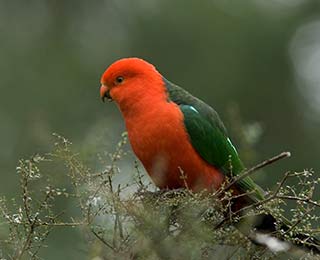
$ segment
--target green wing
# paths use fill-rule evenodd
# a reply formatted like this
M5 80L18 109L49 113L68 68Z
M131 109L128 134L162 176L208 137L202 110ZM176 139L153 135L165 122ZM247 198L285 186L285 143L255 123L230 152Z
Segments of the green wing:
M228 138L226 130L216 111L202 101L193 96L186 91L165 79L164 79L168 92L170 101L175 102L180 108L184 116L184 123L192 144L195 149L203 159L220 170L229 177L237 175L243 171L244 167L239 157L237 152L230 139ZM260 200L264 198L262 189L257 185L253 181L249 176L237 182L236 187L245 192L255 190L256 192L250 197L254 200Z

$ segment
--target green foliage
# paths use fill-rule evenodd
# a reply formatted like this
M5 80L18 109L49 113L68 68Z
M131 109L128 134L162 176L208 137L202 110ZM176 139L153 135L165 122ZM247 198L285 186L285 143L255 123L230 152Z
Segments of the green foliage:
M234 213L229 214L233 198L226 186L214 194L194 193L188 190L156 190L145 179L136 162L131 169L135 177L133 182L116 184L115 177L120 174L119 163L126 154L124 147L127 141L126 133L118 144L114 152L108 156L108 163L101 157L105 169L100 172L94 172L83 164L78 155L72 151L70 141L56 134L57 141L52 152L43 156L37 155L27 160L20 160L17 169L21 182L21 196L17 199L0 198L1 219L0 226L0 259L41 259L41 249L48 246L47 237L57 228L77 228L87 242L85 252L90 259L233 259L278 259L283 254L271 252L264 247L253 244L249 238L251 233L244 235L233 224L241 225L243 219L265 212L270 213L289 224L289 230L279 230L273 235L285 237L293 242L296 233L301 232L314 235L320 232L319 228L313 228L312 223L319 223L319 217L313 213L316 207L320 207L319 202L312 199L313 191L320 180L312 178L312 171L286 173L274 191L270 191L264 200L242 210L242 215ZM64 173L72 185L68 187L56 187L48 176L48 166ZM80 209L70 214L67 208L60 212L56 205L62 198ZM287 201L293 201L291 216L284 217L282 206ZM296 249L288 257L311 257L306 252ZM286 181L291 178L299 178L298 187L288 186Z

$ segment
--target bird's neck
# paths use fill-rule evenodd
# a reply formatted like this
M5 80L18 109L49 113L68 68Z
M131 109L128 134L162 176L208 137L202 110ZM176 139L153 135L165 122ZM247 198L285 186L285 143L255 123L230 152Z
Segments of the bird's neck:
M142 91L134 94L118 103L118 106L125 120L132 120L136 118L140 118L151 113L155 113L162 110L160 109L164 107L168 104L168 97L164 86L157 88L153 87L153 88L144 87Z

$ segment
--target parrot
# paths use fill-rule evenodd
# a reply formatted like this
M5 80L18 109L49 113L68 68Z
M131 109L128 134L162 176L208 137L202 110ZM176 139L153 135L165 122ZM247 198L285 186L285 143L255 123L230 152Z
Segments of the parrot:
M133 151L156 186L161 189L172 189L187 188L194 192L204 191L213 192L219 190L228 179L235 177L242 173L245 168L231 139L223 123L218 114L213 108L184 89L166 79L152 64L140 58L133 57L119 59L109 66L102 75L101 79L100 96L102 100L115 101L123 117L131 146ZM231 189L233 195L246 194L233 201L232 210L236 211L241 208L264 199L265 193L262 188L255 183L251 177L247 176L234 183ZM269 215L265 215L254 228L264 230L268 227L271 231L275 231L275 219ZM311 250L320 253L320 248L315 246ZM315 238L310 238L313 244L317 242Z

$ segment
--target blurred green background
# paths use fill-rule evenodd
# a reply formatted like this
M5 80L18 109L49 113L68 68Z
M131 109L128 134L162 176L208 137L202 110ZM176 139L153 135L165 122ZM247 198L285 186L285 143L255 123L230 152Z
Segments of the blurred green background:
M0 5L0 160L1 178L0 187L1 195L14 196L19 192L18 177L14 170L18 159L40 152L46 152L51 149L53 140L51 134L56 132L70 139L78 149L92 161L96 153L112 148L119 139L124 127L120 114L114 104L102 104L99 98L99 82L101 74L109 64L122 57L135 56L143 58L154 64L163 75L213 106L220 114L232 136L237 136L237 132L227 111L235 107L243 123L258 122L264 131L253 148L256 153L253 161L247 160L250 165L285 150L291 151L294 156L267 169L263 174L256 176L256 180L264 187L272 187L285 170L302 170L306 168L320 169L319 155L320 151L320 4L319 0L260 0L234 1L218 0L192 1L187 0L85 1L23 1L1 0ZM48 249L43 250L44 259L59 259L87 258L86 254L81 245L81 238L77 231L60 231L52 234ZM239 145L239 140L234 137L235 143Z

